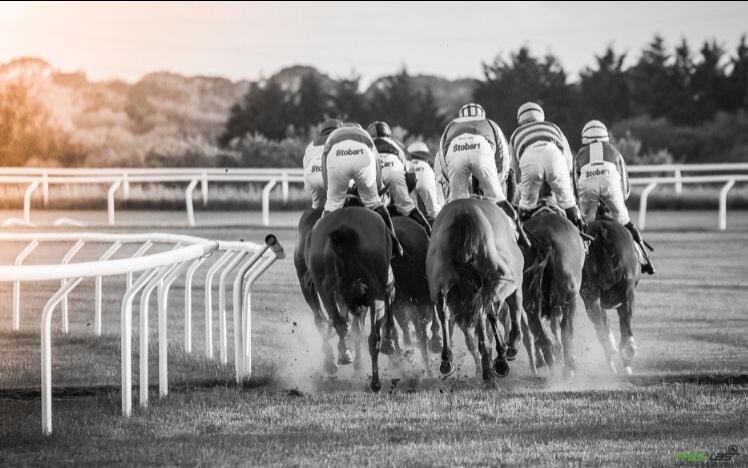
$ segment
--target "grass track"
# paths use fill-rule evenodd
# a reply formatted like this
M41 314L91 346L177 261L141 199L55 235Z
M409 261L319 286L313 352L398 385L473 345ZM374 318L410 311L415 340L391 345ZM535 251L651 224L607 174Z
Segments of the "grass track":
M573 384L551 384L529 378L524 353L496 388L488 389L473 376L474 367L459 339L456 346L461 369L448 380L424 376L415 364L407 363L396 369L385 362L381 395L366 392L366 377L344 368L335 379L319 377L319 343L310 315L301 297L290 260L279 264L260 281L253 302L254 377L251 386L219 385L232 380L232 370L203 358L202 288L194 289L193 357L182 352L182 284L176 283L170 301L170 378L175 390L161 401L152 390L150 407L125 420L119 414L119 302L123 289L123 278L105 280L104 338L91 337L93 285L87 282L71 296L71 335L53 337L53 382L55 387L94 388L88 395L54 398L54 436L47 438L40 436L40 404L33 396L39 385L39 311L56 286L52 284L24 285L22 333L10 333L10 284L0 286L0 465L287 464L404 464L409 465L438 464L671 465L676 451L711 451L737 444L748 450L748 305L748 215L731 214L728 233L710 232L711 213L652 213L651 224L656 231L646 236L655 245L658 276L641 281L633 327L639 346L633 381L614 378L606 373L600 349L584 310L578 309L576 342L581 374ZM261 239L263 229L209 228L176 231L227 239ZM64 246L41 246L29 263L48 263L62 256ZM151 315L151 385L156 384L156 321ZM0 250L0 263L9 263L22 246L4 244ZM279 237L290 252L295 233L290 229L279 229ZM137 386L137 331L134 337L134 381ZM32 398L8 394L8 388L29 392ZM98 256L104 247L87 251L81 259Z

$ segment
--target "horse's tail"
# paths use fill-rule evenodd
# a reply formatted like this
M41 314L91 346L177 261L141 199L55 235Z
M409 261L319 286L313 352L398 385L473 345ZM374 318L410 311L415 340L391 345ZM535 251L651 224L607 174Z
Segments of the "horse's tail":
M597 255L598 261L594 263L595 269L592 273L605 284L613 284L619 281L622 277L624 273L624 266L622 260L609 235L609 230L605 223L599 222L594 224L594 228L591 233L596 240L590 246L591 253ZM601 262L600 259L606 259Z
M524 277L531 279L524 287L534 296L539 294L544 304L550 303L550 291L543 291L552 280L548 266L553 263L553 251L550 246L534 238L533 244L537 253L534 262L524 270ZM542 307L543 311L548 308Z
M498 264L498 253L491 235L492 231L491 225L480 210L475 209L455 215L450 230L451 234L450 242L455 248L453 252L453 260L456 265L481 267L483 262L487 260L493 264Z
M346 278L355 282L349 285L352 289L360 294L364 294L367 287L369 274L365 267L361 262L358 250L360 239L356 231L350 226L343 225L330 232L328 236L331 248L334 255L334 263L337 274L339 280Z

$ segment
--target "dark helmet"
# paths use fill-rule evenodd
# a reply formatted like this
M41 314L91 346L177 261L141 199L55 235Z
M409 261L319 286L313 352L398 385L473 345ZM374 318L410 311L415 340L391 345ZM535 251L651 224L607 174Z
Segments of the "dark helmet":
M375 121L368 126L367 130L370 136L374 138L388 137L392 135L392 131L390 127L386 122L380 121Z
M336 129L340 128L344 124L340 120L336 119L328 119L322 123L320 133L324 135L330 133Z

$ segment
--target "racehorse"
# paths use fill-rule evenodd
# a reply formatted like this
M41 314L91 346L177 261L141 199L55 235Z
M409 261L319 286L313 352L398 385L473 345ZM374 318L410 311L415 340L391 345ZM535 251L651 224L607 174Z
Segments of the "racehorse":
M586 261L584 265L581 294L588 315L595 326L597 337L605 351L609 366L615 372L614 358L617 351L614 337L608 326L606 309L618 309L622 347L620 353L625 372L631 374L631 362L634 358L637 350L631 327L631 319L635 304L635 290L641 274L639 262L633 238L625 227L608 216L606 207L602 204L598 210L596 220L589 224L588 233L595 238L590 245Z
M576 368L573 346L573 325L576 305L582 279L582 271L584 263L584 247L578 230L564 215L545 205L540 208L524 225L525 231L531 239L532 247L524 250L525 259L524 288L524 306L531 331L544 362L553 370L560 351L563 347L564 369L571 376ZM535 373L535 362L532 346L527 346L530 359L531 372Z
M428 349L437 352L441 351L441 338L439 325L437 321L434 304L431 300L426 277L426 260L429 241L428 235L421 225L411 218L397 215L392 217L395 231L404 251L404 256L392 258L392 268L395 281L395 295L393 305L393 313L403 333L403 340L405 347L411 344L409 325L413 325L425 368L429 371ZM430 322L432 335L430 341L427 332Z
M339 209L320 218L314 226L305 243L305 259L315 289L338 335L339 362L346 364L352 362L347 342L351 314L354 320L363 321L367 310L370 315L371 329L369 337L369 349L372 365L372 373L369 385L372 391L377 392L382 388L379 377L378 358L381 343L383 353L386 343L381 339L382 323L386 318L385 341L390 341L387 330L394 328L391 308L394 292L388 283L392 245L392 239L381 217L370 209L357 206L351 206Z
M329 341L334 337L335 330L331 322L322 310L314 283L305 258L305 245L314 225L321 216L323 208L306 210L302 215L298 224L296 244L294 252L294 263L303 296L313 313L316 327L322 339L324 360L323 365L325 370L331 374L336 372L338 367L334 359L332 346Z
M452 201L444 207L435 220L426 261L426 268L430 297L437 307L437 313L442 329L442 362L440 368L441 374L450 374L454 371L450 327L453 321L468 330L466 341L470 339L470 330L474 329L478 339L483 380L491 381L494 373L504 377L509 371L508 361L517 357L517 345L521 339L520 319L523 313L522 304L523 256L515 240L516 229L508 216L495 204L486 200L470 198ZM508 346L498 328L498 310L506 303L509 308L511 327ZM496 345L497 357L491 366L486 320L491 324Z

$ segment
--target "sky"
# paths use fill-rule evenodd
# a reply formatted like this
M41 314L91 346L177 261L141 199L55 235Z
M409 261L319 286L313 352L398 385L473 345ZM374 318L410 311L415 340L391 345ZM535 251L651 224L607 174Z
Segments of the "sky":
M190 75L219 75L234 79L254 79L269 76L283 67L294 64L312 65L334 77L347 77L357 72L365 83L406 66L410 73L436 74L449 78L482 76L482 64L527 44L537 55L552 51L574 77L611 43L618 51L630 51L629 61L634 61L656 31L671 45L685 37L696 51L703 40L714 38L732 53L742 34L748 31L748 2L632 2L506 2L377 2L261 2L239 3L205 2L137 3L79 2L58 3L0 2L0 63L22 56L36 56L67 72L83 70L94 80L116 78L133 81L150 72L164 70Z

